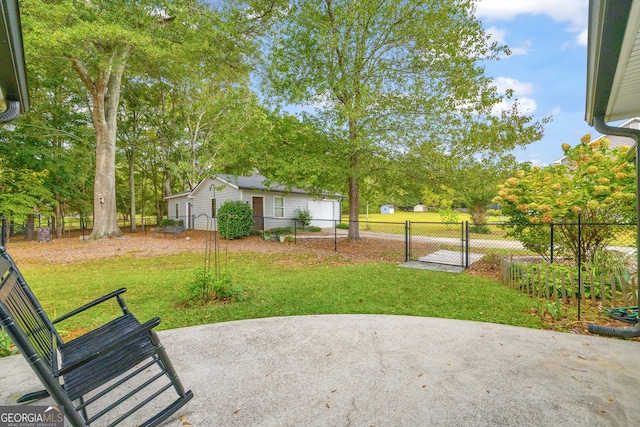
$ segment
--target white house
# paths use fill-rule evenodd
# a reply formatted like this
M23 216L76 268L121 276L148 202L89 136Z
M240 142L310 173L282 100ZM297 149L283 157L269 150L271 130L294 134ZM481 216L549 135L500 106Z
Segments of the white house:
M216 229L215 217L219 208L228 200L241 200L250 205L254 213L254 228L261 230L293 226L297 209L309 209L312 219L311 225L325 228L332 227L341 217L341 202L343 196L326 192L321 197L314 197L302 189L296 188L287 189L283 186L276 183L266 184L266 177L259 175L247 176L219 175L202 180L192 191L175 194L165 197L168 205L168 219L182 220L188 228L201 230Z

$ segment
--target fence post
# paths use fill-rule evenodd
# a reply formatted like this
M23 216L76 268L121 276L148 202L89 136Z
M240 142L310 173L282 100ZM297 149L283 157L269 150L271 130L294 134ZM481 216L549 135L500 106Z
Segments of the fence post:
M0 232L1 230L0 241L0 246L5 247L5 242L7 228L6 230L6 219L3 215L2 217L1 222Z
M577 250L578 258L577 262L578 270L578 290L577 294L578 304L578 321L582 320L581 319L581 293L582 289L581 264L581 214L578 214L578 246Z
M463 238L465 242L465 252L464 250L465 256L465 268L469 268L469 259L470 261L469 251L470 247L469 242L469 222L465 220L465 225L464 236Z
M552 223L550 223L550 264L553 264L554 260L554 224Z
M334 252L337 252L337 220L334 220ZM349 223L349 226L351 226L351 223Z
M410 221L406 219L405 224L405 262L408 262L410 258L410 247L409 243L410 235Z

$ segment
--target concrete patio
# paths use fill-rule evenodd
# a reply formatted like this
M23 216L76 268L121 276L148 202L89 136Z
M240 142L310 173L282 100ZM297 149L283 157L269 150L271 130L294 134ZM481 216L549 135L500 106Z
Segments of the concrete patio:
M221 323L164 331L159 333L186 387L193 390L195 397L181 412L162 425L177 426L187 422L194 426L580 426L640 426L640 342L554 332L476 322L430 318L377 315L320 315L315 316L272 318ZM0 405L14 404L16 395L42 388L22 356L0 359ZM148 404L144 410L150 415L155 410ZM36 404L53 403L48 399Z

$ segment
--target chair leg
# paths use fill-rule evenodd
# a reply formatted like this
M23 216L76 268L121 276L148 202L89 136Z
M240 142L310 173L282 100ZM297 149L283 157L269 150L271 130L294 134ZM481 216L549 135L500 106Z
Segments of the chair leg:
M23 403L36 401L50 396L49 392L46 390L39 390L39 391L27 393L21 396L17 399L17 403Z
M89 418L86 410L86 406L85 406L81 408L82 416L83 416L85 420L89 420ZM82 397L78 398L80 405L83 405L84 403L84 398L81 396Z
M177 393L181 398L186 396L184 388L163 346L160 342L158 336L152 329L149 333L150 339L155 349L160 361L173 385Z

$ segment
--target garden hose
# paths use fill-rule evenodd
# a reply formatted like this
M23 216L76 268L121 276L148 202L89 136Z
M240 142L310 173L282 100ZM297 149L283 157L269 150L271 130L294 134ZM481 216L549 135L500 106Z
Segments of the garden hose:
M597 334L610 337L629 338L640 337L640 326L633 328L616 328L594 324L588 324L588 331L591 333Z
M593 324L588 324L588 332L610 337L629 338L640 337L640 325L634 328L617 328ZM625 307L610 309L605 309L608 315L615 319L631 323L638 324L638 306L633 306L631 307Z
M629 323L634 324L638 323L638 306L630 306L632 307L608 308L604 308L604 311L611 317L617 320L623 321Z
M17 101L9 100L5 100L7 105L7 109L0 113L0 124L9 122L13 120L19 116L20 110L20 103Z

